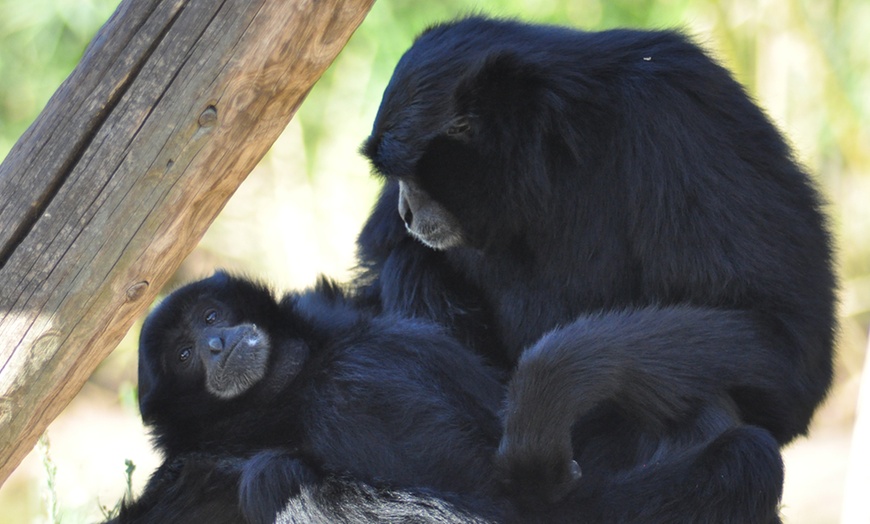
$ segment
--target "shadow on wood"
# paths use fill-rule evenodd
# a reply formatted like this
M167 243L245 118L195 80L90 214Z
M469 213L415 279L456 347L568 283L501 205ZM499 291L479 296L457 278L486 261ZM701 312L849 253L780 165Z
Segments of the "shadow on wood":
M220 209L282 131L310 89L361 22L374 0L125 0L95 38L77 67L0 166L0 485L7 478L54 417L67 405L102 359L110 353L187 254L193 249Z

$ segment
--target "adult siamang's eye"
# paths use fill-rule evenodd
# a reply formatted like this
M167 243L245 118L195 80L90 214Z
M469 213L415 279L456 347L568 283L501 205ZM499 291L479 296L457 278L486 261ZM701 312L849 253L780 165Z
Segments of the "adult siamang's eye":
M178 357L179 361L183 362L187 361L190 357L191 356L191 352L190 348L184 348L179 352Z
M450 126L447 131L447 136L455 136L462 135L468 133L471 129L471 125L468 119L464 117L459 117Z
M218 314L216 310L212 309L211 309L206 312L205 317L205 322L208 324L212 324L218 320Z

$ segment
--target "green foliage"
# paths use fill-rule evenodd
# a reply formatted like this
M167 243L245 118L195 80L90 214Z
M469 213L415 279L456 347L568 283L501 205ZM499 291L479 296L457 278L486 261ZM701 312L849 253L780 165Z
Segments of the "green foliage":
M125 459L125 485L126 487L123 499L117 501L115 505L111 508L106 507L105 505L99 504L98 506L104 520L109 520L118 516L121 509L122 502L126 501L129 502L133 500L132 475L136 468L135 463L129 459Z
M57 468L52 459L50 453L50 442L47 431L41 435L38 440L38 447L42 458L42 462L46 476L45 492L46 507L49 523L54 524L59 523L57 486L56 482Z
M14 142L35 117L82 56L84 48L117 5L119 0L0 0L0 157L4 157Z

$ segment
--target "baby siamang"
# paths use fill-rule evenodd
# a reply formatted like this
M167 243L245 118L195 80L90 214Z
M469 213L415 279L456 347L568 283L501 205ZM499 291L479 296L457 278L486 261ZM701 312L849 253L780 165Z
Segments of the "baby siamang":
M819 194L777 130L729 73L679 32L615 30L598 32L471 17L432 27L420 35L398 63L362 151L387 184L359 238L362 295L376 298L384 311L438 320L495 362L520 363L510 382L498 462L508 487L546 512L568 500L586 517L616 522L776 522L783 476L778 447L804 432L831 382L835 311L831 242Z
M384 316L373 317L350 302L339 287L323 279L312 291L288 294L278 303L268 289L252 281L219 272L212 277L186 285L169 295L148 317L141 331L139 361L140 412L165 460L138 502L125 507L119 522L153 522L218 514L232 523L242 515L250 522L268 522L306 485L305 497L290 502L286 521L313 520L331 505L341 505L344 519L365 509L366 500L380 497L384 502L365 511L380 511L382 517L400 515L399 503L366 491L368 487L405 489L405 500L420 500L403 510L433 523L451 499L458 501L453 517L458 522L470 519L460 505L481 518L507 519L507 504L501 501L492 463L501 433L497 412L505 390L498 373L432 322ZM331 496L310 487L329 477L346 478L366 484L333 481ZM237 485L238 497L223 496Z

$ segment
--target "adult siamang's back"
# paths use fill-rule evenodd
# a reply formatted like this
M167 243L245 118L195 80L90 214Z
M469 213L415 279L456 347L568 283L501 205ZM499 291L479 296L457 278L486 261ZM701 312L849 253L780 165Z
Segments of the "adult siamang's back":
M475 18L436 26L419 37L398 64L363 152L388 183L359 240L362 263L381 285L387 307L424 311L419 301L436 302L438 285L452 292L466 284L477 288L491 313L504 350L513 360L547 331L588 313L674 305L751 313L747 320L761 337L755 352L783 361L764 382L735 393L746 418L767 427L782 443L805 431L811 414L829 388L835 320L831 246L820 198L810 178L795 161L782 136L727 72L681 35L671 32L616 30L598 33ZM431 316L455 314L444 299ZM428 256L432 271L420 261ZM720 357L733 358L726 347ZM433 282L434 271L445 277Z
M767 431L781 444L804 432L831 382L835 312L831 244L819 194L777 130L728 73L683 36L673 32L618 30L597 33L478 18L438 25L421 35L398 63L363 151L387 184L359 240L361 260L386 309L430 316L456 327L466 339L483 340L484 350L526 364L511 382L500 462L517 484L551 483L550 497L571 481L571 447L589 483L597 471L622 468L661 456L653 444L662 427L698 428L704 402L717 406L717 418L751 426L734 434L708 435L710 448L733 452L732 461L750 459L756 449L769 458L753 472L737 474L722 462L723 499L735 508L751 505L734 491L754 473L771 475L764 506L775 505L778 461ZM478 332L466 330L479 305L484 313ZM588 380L593 365L598 376L611 376L610 382ZM661 504L651 484L646 505Z

